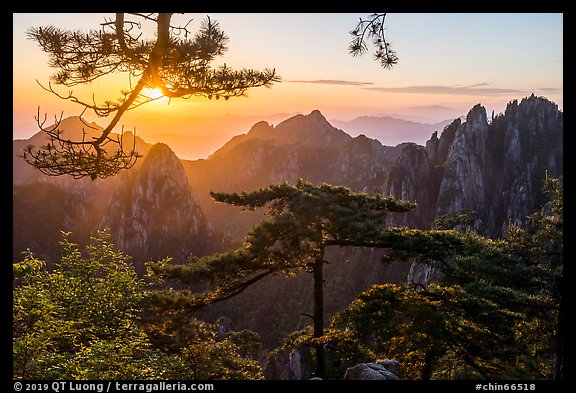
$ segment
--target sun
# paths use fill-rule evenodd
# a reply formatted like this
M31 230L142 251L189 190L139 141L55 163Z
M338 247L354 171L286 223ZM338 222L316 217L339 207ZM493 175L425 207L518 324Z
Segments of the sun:
M156 88L144 88L142 92L142 94L146 96L148 98L157 102L164 102L168 100L168 97L165 97L160 89Z

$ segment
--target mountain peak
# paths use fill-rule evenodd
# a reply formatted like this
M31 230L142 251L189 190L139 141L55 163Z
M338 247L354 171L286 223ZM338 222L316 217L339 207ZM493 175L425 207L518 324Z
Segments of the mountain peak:
M309 115L306 116L310 116L308 117L315 119L322 119L326 120L324 116L322 114L318 109L314 109L316 110L311 111Z
M319 110L314 110L307 115L299 114L295 115L285 120L274 126L265 121L260 121L254 124L250 129L247 134L238 135L234 137L209 157L214 158L229 152L238 146L246 142L258 144L264 141L269 144L278 145L288 145L299 144L325 146L331 144L341 145L353 138L343 131L332 126Z
M278 141L293 143L297 142L309 145L316 145L323 146L329 144L342 144L348 142L352 137L343 131L332 126L319 110L314 110L307 115L298 114L282 122L275 127L275 134Z
M162 142L158 142L153 145L150 149L148 153L149 158L150 157L155 155L164 154L176 156L171 148L167 144Z
M306 115L302 114L298 114L291 117L278 124L276 128L280 129L288 125L292 126L297 125L305 125L309 126L312 125L325 127L323 126L333 127L318 109L312 111Z
M476 104L473 108L471 108L467 115L466 120L468 123L472 123L477 122L485 123L487 122L487 118L486 111L485 107L480 104Z
M253 137L263 137L269 135L273 130L273 128L268 122L264 121L260 121L256 123L255 123L248 132L247 135Z
M88 134L100 132L104 129L95 123L96 122L89 123L81 118L80 116L73 116L62 119L51 126L47 127L48 130L52 130L56 128L64 132L69 133L80 133L83 131Z
M307 115L302 115L303 119L305 119L315 124L323 125L327 124L331 127L333 127L328 121L322 113L317 109L316 109L312 111Z

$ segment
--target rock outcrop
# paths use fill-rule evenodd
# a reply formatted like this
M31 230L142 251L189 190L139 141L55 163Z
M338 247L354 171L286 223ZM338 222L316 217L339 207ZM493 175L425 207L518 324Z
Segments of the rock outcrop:
M484 235L496 237L502 235L509 222L523 224L527 216L540 207L544 200L542 189L546 174L557 178L563 174L563 116L557 105L543 98L532 95L519 103L515 100L509 103L505 112L488 122L485 108L480 105L473 106L463 123L458 119L444 129L440 137L435 132L423 148L415 145L406 146L391 169L384 187L384 193L398 198L416 201L419 206L408 214L391 214L388 225L404 225L425 229L431 227L435 219L449 213L458 213L464 210L472 212L475 216L474 227Z
M307 380L311 378L313 374L313 366L312 355L310 351L307 347L299 347L292 351L289 356L289 379L294 380Z
M289 353L284 350L279 350L269 357L264 368L264 374L266 379L275 380L309 380L313 375L313 361L311 351L306 347L297 347Z
M347 369L344 376L344 380L399 380L398 376L388 369L382 364L378 362L379 363L361 363Z
M181 162L166 144L158 144L144 149L146 153L131 170L123 171L114 177L92 181L88 179L73 180L65 177L48 177L35 173L26 179L21 177L13 187L14 209L14 257L28 247L37 255L45 257L49 264L59 257L60 231L72 232L71 240L84 244L101 229L110 229L111 241L130 256L139 273L144 273L144 263L149 260L172 257L176 260L185 260L190 254L201 255L209 252L212 232L188 182ZM29 222L43 222L42 230L35 235Z
M153 146L137 171L124 173L124 183L110 195L108 207L99 226L109 228L119 248L129 253L138 262L137 267L143 269L143 262L149 259L159 259L169 256L177 260L185 260L189 254L200 255L206 251L205 245L209 235L208 224L191 188L187 181L181 162L167 145L159 143Z
M387 179L385 185L386 194L394 197L398 199L417 202L417 208L412 211L405 213L393 215L393 223L389 224L396 226L407 226L419 228L427 228L435 218L436 198L433 197L438 191L438 185L441 174L441 170L436 167L433 163L424 147L414 144L410 144L405 146L396 162L391 168Z

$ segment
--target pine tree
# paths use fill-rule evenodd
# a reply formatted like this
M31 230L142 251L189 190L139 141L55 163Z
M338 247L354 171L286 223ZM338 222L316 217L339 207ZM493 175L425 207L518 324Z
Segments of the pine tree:
M212 287L203 293L170 290L156 294L155 301L159 310L167 306L191 310L235 296L254 283L268 275L281 273L291 276L302 270L312 273L314 284L313 343L316 349L316 375L324 376L324 326L323 271L325 250L327 246L365 245L379 238L387 212L404 212L413 208L415 204L377 195L352 192L350 189L326 184L316 185L299 180L296 185L283 184L270 186L253 192L233 193L211 193L215 200L251 210L268 205L268 218L249 232L242 247L234 251L195 259L186 265L150 264L151 271L168 279L176 279L186 283L191 283L204 279L211 279Z
M388 354L402 358L408 363L410 377L428 379L440 369L447 364L465 366L473 370L475 377L547 378L560 370L561 363L562 335L558 314L562 273L562 188L550 186L554 199L547 211L533 216L533 228L523 229L510 227L508 236L502 239L487 239L469 229L464 232L446 229L421 230L382 227L387 212L409 211L415 205L376 195L368 195L325 184L317 186L301 181L295 185L274 185L249 193L211 193L216 200L251 210L267 206L269 218L253 228L248 234L242 247L236 250L193 260L188 264L153 264L149 266L156 275L190 284L203 280L210 280L209 289L203 292L169 290L153 294L152 304L159 308L193 310L234 296L266 276L281 273L292 276L303 269L314 274L314 323L312 337L306 340L316 347L317 375L324 376L324 343L343 343L348 350L358 354L371 353L357 346L369 335L375 335L380 346L387 348ZM440 268L442 274L440 280L427 286L422 285L378 286L364 294L332 323L344 328L325 332L324 327L322 281L325 249L330 246L376 247L388 250L385 258L417 261ZM544 365L555 363L551 373L544 372Z
M226 51L228 38L220 28L219 24L208 17L194 35L185 27L171 25L172 13L146 14L132 14L128 17L123 13L116 13L114 20L104 21L100 30L80 31L70 31L51 26L31 28L27 31L28 37L36 42L49 57L49 66L58 69L45 89L61 99L77 103L84 111L90 110L100 117L114 116L99 136L86 138L86 131L82 139L72 141L59 130L60 118L53 127L46 128L38 115L36 119L39 127L48 137L48 144L39 148L28 146L22 155L25 160L45 174L53 176L68 174L76 178L90 176L93 180L114 175L120 170L132 167L140 155L132 148L125 148L122 136L112 138L111 134L126 111L134 109L158 98L146 93L147 89L154 89L170 99L198 96L227 99L244 95L248 89L261 86L269 86L280 79L274 70L255 71L251 69L235 70L225 65L213 68L211 63ZM69 89L65 95L53 89L52 83L70 88L83 84L89 84L101 78L118 73L127 74L131 88L121 92L117 100L107 99L98 104L93 96L89 101L77 96ZM141 30L143 22L156 24L155 40L143 40ZM86 122L86 129L92 128Z

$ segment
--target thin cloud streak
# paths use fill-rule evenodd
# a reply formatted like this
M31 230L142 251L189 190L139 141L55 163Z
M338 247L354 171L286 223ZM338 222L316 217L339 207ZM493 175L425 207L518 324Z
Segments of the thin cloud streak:
M460 87L455 87L438 85L420 86L390 87L365 87L362 89L386 93L405 93L420 94L465 95L477 96L510 95L525 94L528 92L522 90L506 88L479 88L476 86L482 86L487 84L482 83L470 86Z
M536 90L542 93L555 94L560 92L560 89L556 88L548 87L541 87Z
M339 85L362 86L371 85L375 84L371 82L354 81L342 80L320 79L322 80L286 80L283 82L301 83L320 84Z

